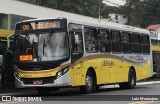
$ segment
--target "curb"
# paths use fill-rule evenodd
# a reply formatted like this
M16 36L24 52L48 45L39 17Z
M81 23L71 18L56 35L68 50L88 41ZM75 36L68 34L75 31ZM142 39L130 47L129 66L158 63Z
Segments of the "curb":
M148 82L140 82L135 85L145 85L156 84L160 84L160 81L152 81Z
M160 84L160 81L150 81L148 82L137 82L136 86L145 85L158 84ZM118 88L120 86L117 84L113 85L106 85L99 87L102 88Z

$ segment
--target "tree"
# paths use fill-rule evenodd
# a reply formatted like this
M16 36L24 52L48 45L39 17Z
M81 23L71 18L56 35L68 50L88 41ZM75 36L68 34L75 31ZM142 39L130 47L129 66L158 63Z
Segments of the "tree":
M89 16L98 18L98 1L100 0L43 0L43 5L41 5L49 8L51 8L61 10L68 12L79 14ZM33 4L37 4L37 0L19 0L21 1Z
M18 0L21 1L33 4L37 4L37 0Z
M140 0L127 0L127 2L125 6L124 7L126 11L129 16L129 25L137 26L140 27L145 28L152 24L156 24L160 23L159 18L160 20L160 0L142 0L144 1Z
M160 23L159 18L160 20L160 0L126 0L126 4L124 6L116 7L112 7L102 4L101 9L101 16L104 18L108 18L108 14L111 13L123 14L128 15L129 19L128 25L136 26L145 28L151 24L155 24ZM92 17L98 18L98 16L99 0L39 0L44 2L43 3L42 7L43 6L55 9L62 10L68 12L84 15ZM37 4L37 0L20 0L28 3Z
M144 3L143 9L145 10L145 22L144 26L146 27L152 24L159 24L160 23L159 19L160 19L159 15L160 17L160 0L146 0L142 3Z

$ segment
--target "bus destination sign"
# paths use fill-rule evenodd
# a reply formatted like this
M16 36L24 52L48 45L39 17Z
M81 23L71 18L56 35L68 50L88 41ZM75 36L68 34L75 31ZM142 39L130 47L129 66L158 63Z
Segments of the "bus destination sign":
M60 21L35 21L37 22L33 21L35 22L30 22L22 23L17 25L16 30L31 30L44 29L60 28Z

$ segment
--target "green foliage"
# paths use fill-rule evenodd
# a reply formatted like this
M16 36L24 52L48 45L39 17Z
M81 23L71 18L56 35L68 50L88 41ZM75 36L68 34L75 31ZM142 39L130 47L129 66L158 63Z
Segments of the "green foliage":
M107 18L107 14L109 13L112 13L125 14L129 16L129 20L128 25L129 25L145 28L152 24L159 24L160 22L160 0L127 0L125 5L124 6L116 7L106 7L106 9L102 12L106 12L108 13L104 15L103 16Z
M36 4L37 2L37 0L20 0L18 1L28 2L26 3Z
M103 4L101 6L101 16L104 18L108 18L108 14L111 13L124 14L129 16L129 20L128 25L132 25L134 26L146 28L148 26L152 24L156 24L160 23L160 0L127 0L125 5L123 6L117 7L113 7L107 6ZM65 11L78 14L89 16L93 17L98 18L98 14L99 0L39 0L41 2L43 2L43 6L51 8ZM29 2L27 3L37 4L37 2L38 0L21 0L19 1Z
M46 7L56 9L65 11L78 14L89 16L93 17L98 18L98 6L99 6L98 4L99 0L18 0L21 1L29 3L38 5L38 3L39 1L41 5Z
M44 6L51 8L65 11L78 14L89 16L94 17L98 17L98 0L45 0L44 3L43 7Z

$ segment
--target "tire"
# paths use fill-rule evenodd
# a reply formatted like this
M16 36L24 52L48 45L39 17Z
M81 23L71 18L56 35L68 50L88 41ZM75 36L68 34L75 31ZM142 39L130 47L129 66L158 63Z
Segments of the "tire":
M86 82L85 86L81 86L80 89L81 92L87 94L92 93L92 92L94 88L94 82L92 73L89 71L88 71L86 75L86 79L85 84Z
M134 70L132 69L130 69L128 77L128 82L124 82L119 84L120 88L125 89L131 89L135 87L136 85L136 75Z
M52 88L51 91L59 91L61 89L57 87L54 88Z
M94 85L94 87L93 91L95 92L99 91L100 85Z
M96 85L95 88L96 91L99 90L100 86L98 85Z
M45 96L49 94L50 90L50 88L46 88L40 87L41 88L37 88L37 93L38 91L39 95L41 95Z

